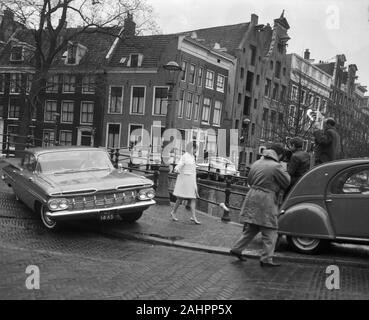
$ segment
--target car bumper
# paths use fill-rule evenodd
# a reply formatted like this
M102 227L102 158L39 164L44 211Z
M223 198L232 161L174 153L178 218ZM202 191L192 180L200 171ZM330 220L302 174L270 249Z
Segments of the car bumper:
M138 211L142 211L153 205L157 203L153 200L148 200L146 201L142 201L131 204L125 204L120 206L116 206L107 208L101 208L80 210L66 211L68 210L62 211L46 212L46 216L55 221L60 220L79 219L95 217L98 217L102 215L111 213L112 214L121 214Z

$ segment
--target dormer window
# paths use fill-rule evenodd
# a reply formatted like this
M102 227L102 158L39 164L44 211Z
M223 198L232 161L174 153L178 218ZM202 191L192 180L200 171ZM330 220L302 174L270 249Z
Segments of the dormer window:
M65 64L70 65L78 65L83 57L84 57L87 51L87 48L79 43L75 43L69 42L67 47L67 51L64 53L63 57L65 60Z
M67 58L67 64L76 64L76 56L77 46L75 44L71 43L69 45L68 43Z
M11 50L10 61L23 61L23 47L21 46L13 46Z
M127 66L130 67L141 67L143 58L143 55L141 54L131 54L127 63Z

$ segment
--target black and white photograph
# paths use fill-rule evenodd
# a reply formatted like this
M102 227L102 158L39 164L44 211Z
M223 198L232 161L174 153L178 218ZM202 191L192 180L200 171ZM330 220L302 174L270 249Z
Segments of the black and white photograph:
M129 301L125 311L138 317L178 318L192 316L231 317L242 311L239 302L247 300L369 300L369 0L39 0L1 0L0 8L0 300L112 300Z

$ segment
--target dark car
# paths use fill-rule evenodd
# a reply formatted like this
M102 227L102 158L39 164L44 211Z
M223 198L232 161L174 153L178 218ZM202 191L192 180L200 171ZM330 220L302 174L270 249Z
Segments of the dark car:
M118 217L126 221L133 222L140 218L144 210L156 203L153 199L155 195L152 181L144 177L129 173L120 169L115 169L111 162L108 154L104 149L88 147L53 147L32 149L24 151L24 156L20 159L9 159L9 165L3 168L2 178L13 190L17 198L19 199L31 209L39 213L43 224L49 229L55 229L60 225L60 220L78 219L96 217L102 220L110 220Z
M361 159L349 159L331 162L315 167L304 175L292 189L282 205L279 220L279 233L286 236L289 245L296 251L309 254L318 253L328 242L358 243L369 244L369 158Z

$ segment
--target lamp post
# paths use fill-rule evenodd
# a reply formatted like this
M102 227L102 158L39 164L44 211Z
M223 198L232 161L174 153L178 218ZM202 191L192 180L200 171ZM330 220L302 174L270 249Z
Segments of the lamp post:
M54 145L57 146L59 145L59 132L58 134L59 129L58 122L60 118L60 113L54 113L53 116L54 116L55 126L55 138Z
M176 99L173 99L173 90L178 80L178 76L182 70L176 61L171 61L162 67L165 71L166 83L169 87L168 92L166 119L165 129L170 129L174 128L175 108L174 109ZM165 205L170 205L170 198L168 188L168 182L169 166L162 163L165 165L161 165L159 169L160 175L159 173L158 187L156 191L156 200L158 204ZM163 141L163 150L164 150L167 145L170 141L166 140L168 141ZM162 162L164 162L163 159L163 152L162 153Z
M242 122L242 133L241 137L243 145L243 157L242 166L245 172L246 172L246 161L247 159L246 148L249 143L249 125L251 122L252 121L248 118L244 118Z
M173 90L178 80L179 75L182 70L178 63L174 61L170 61L165 65L163 67L165 71L166 75L167 82L166 83L169 87L168 92L166 120L166 129L173 128L174 128L175 108L174 109L175 103L172 106L172 102L176 102L176 99L173 99Z

